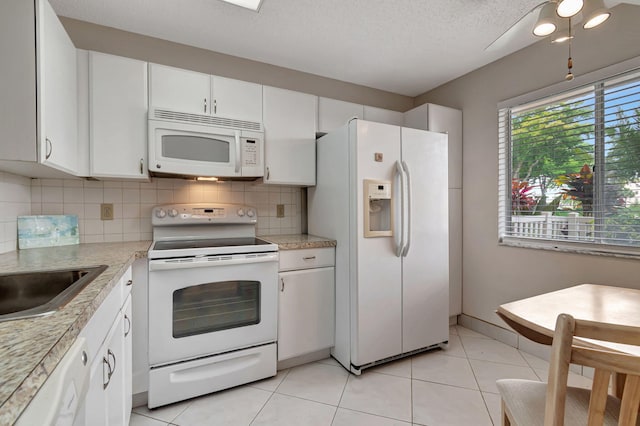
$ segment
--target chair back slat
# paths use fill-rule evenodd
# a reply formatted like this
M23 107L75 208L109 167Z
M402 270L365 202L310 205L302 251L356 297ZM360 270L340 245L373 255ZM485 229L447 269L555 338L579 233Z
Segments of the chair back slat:
M570 315L558 316L556 324L556 329L553 340L550 366L548 377L548 384L546 396L544 426L563 426L565 413L565 403L571 351L575 321Z
M595 368L600 368L619 373L635 375L640 375L640 360L637 356L602 350L592 348L580 347L574 346L571 355L571 363L582 365Z
M574 336L579 337L583 337L611 342L640 346L640 334L635 327L623 325L605 323L576 319L575 320Z

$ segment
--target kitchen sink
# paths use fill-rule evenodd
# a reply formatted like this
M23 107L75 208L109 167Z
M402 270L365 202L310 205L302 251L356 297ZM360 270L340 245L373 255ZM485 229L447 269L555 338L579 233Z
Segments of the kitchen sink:
M0 275L0 322L5 321L47 315L53 313L67 303L106 269L106 264L92 267L7 274Z

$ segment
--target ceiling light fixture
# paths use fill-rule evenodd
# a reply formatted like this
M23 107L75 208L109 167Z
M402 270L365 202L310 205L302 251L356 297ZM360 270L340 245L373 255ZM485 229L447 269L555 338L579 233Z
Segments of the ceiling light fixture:
M261 6L262 0L221 0L228 3L245 8L252 10L257 12Z
M594 28L599 25L605 21L611 16L611 12L605 7L603 0L589 0L585 5L583 12L584 21L583 28L588 29Z
M196 181L212 181L214 182L220 180L216 177L196 177Z
M601 24L611 16L611 12L605 7L604 0L547 0L541 6L537 21L533 29L533 34L540 37L544 37L556 33L552 38L552 43L562 43L568 41L569 47L569 56L567 62L568 71L565 78L568 82L574 79L573 68L573 61L571 55L571 43L574 36L571 26L573 16L578 21L583 20L583 29L591 29Z
M557 26L556 24L557 18L555 10L555 3L551 2L545 4L540 11L538 18L533 30L533 34L540 37L548 36L549 35L556 31Z
M582 0L559 0L556 11L558 15L563 18L567 18L572 17L581 11L583 7L584 1Z

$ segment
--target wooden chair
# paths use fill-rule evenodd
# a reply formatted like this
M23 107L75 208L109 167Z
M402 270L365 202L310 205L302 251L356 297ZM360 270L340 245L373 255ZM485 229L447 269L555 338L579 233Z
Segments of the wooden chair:
M638 418L638 410L640 402L640 357L587 347L579 343L573 344L573 336L634 345L640 345L640 334L635 327L615 325L575 319L567 314L560 314L557 318L549 370L548 383L515 379L503 379L496 382L502 398L502 424L523 426L604 425L622 425L627 426L640 425ZM595 371L591 390L566 386L570 363L593 367ZM607 394L611 373L624 374L626 378L621 399Z

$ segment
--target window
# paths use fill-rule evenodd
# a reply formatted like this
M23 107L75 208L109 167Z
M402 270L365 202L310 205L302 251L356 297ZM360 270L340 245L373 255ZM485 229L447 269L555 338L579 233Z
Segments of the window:
M640 255L640 200L640 72L635 71L589 84L564 93L516 105L503 105L499 110L499 138L500 188L499 223L500 241L509 244L561 248L573 248L604 252L626 252Z

